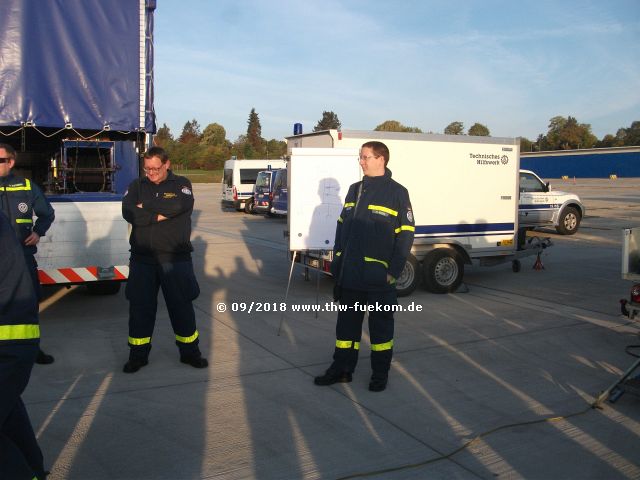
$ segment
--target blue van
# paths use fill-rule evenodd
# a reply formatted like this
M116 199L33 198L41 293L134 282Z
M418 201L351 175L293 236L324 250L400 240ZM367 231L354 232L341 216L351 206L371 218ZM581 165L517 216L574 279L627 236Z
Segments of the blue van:
M276 175L279 169L271 170L260 171L257 176L253 194L253 213L262 213L271 214L274 182L276 178Z
M287 171L286 167L281 169L277 170L275 179L273 183L273 192L271 213L275 215L282 215L286 216L288 212L288 202L287 179Z

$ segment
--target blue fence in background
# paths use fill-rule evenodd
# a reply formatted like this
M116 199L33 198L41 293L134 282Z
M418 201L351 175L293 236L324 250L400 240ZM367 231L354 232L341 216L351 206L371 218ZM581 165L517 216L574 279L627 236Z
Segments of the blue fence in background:
M560 178L564 176L580 178L608 178L612 175L622 178L635 177L640 177L640 147L622 147L618 148L580 150L555 151L545 152L521 152L520 168L535 171L541 178Z

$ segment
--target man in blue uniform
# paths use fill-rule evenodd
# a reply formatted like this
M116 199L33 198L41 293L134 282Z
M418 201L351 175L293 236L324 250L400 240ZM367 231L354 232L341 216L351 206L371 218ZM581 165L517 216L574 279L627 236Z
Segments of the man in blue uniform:
M38 313L38 303L21 247L16 238L11 221L0 211L0 247L2 251L0 255L0 293L0 479L24 480L43 479L47 476L43 466L43 456L38 444L29 418L21 397L29 381L32 367L38 351L39 336Z
M55 214L51 205L37 185L31 181L14 174L11 169L15 166L16 152L14 148L7 144L0 144L0 209L10 220L16 235L23 248L23 252L38 300L42 299L42 294L38 274L37 263L34 257L40 237L44 236L54 220ZM50 364L54 362L54 357L39 350L35 363L42 364ZM35 225L33 221L34 213L36 218Z
M345 199L345 203L337 224L331 272L336 282L334 298L349 309L338 313L336 329L336 341L332 364L324 374L315 378L314 383L321 386L350 382L358 360L364 313L368 310L372 373L369 390L377 392L386 389L392 356L394 339L394 320L392 308L397 304L395 282L402 272L413 242L415 228L409 195L406 189L391 178L391 171L385 167L389 160L389 150L384 143L373 141L362 144L359 160L364 176L362 181L351 185Z
M123 216L132 226L130 239L131 251L129 276L125 292L130 304L129 311L129 359L122 370L126 373L134 373L147 364L156 316L158 289L162 289L180 354L180 361L196 368L205 368L209 363L202 356L198 345L199 339L192 302L198 296L200 291L193 269L191 254L193 250L190 240L191 230L191 218L194 202L191 183L187 178L175 175L170 169L170 162L165 151L159 147L151 147L144 155L144 178L134 180L130 185L123 199L122 210Z

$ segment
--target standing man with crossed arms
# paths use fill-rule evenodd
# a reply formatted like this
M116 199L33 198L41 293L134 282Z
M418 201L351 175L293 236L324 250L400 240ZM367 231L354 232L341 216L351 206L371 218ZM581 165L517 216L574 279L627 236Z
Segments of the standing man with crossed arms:
M192 302L200 293L191 258L191 218L194 202L191 183L187 178L175 175L170 169L170 162L166 153L161 147L152 147L143 155L145 177L132 181L123 199L122 210L123 216L132 226L130 239L131 251L129 276L125 292L130 304L129 311L129 338L130 356L123 369L124 373L134 373L147 364L156 317L158 289L162 290L180 354L180 361L195 368L204 368L208 366L207 359L202 357L199 347L199 334L196 328L195 315Z

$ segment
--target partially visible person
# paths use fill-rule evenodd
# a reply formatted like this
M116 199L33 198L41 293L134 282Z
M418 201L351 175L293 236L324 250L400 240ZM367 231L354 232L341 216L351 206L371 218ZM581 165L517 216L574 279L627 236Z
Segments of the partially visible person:
M9 219L17 237L23 248L23 252L38 300L42 299L42 292L38 276L37 262L34 257L40 238L45 235L55 218L55 211L39 187L31 180L20 177L12 171L16 160L16 151L12 146L0 143L0 209ZM54 362L54 357L45 353L39 348L36 360L37 364L50 364ZM33 222L34 213L36 218Z
M36 439L30 420L21 397L29 381L32 368L37 355L39 342L38 303L21 247L17 240L9 219L0 211L0 247L3 251L0 255L0 293L0 479L21 480L46 479L47 473L44 469L42 453Z
M391 172L387 167L390 155L387 145L373 140L362 145L359 157L359 162L364 175L363 180L350 186L336 229L333 260L331 268L336 284L334 296L347 310L339 310L336 327L336 340L332 364L324 374L314 378L314 384L322 386L350 382L358 360L365 305L372 307L368 314L371 351L371 363L372 373L368 390L375 392L384 391L387 385L394 344L394 321L393 308L397 303L395 280L401 275L413 242L415 229L412 209L407 189L392 179Z
M129 359L123 367L124 373L134 373L148 363L156 317L158 290L162 289L182 362L196 368L204 368L209 365L199 349L199 334L196 328L195 314L192 302L200 293L191 258L191 218L194 202L191 183L187 178L176 175L170 170L170 161L165 151L160 147L151 147L143 156L145 177L133 181L129 186L122 203L122 215L132 226L130 238L131 251L129 276L125 292L129 303Z

